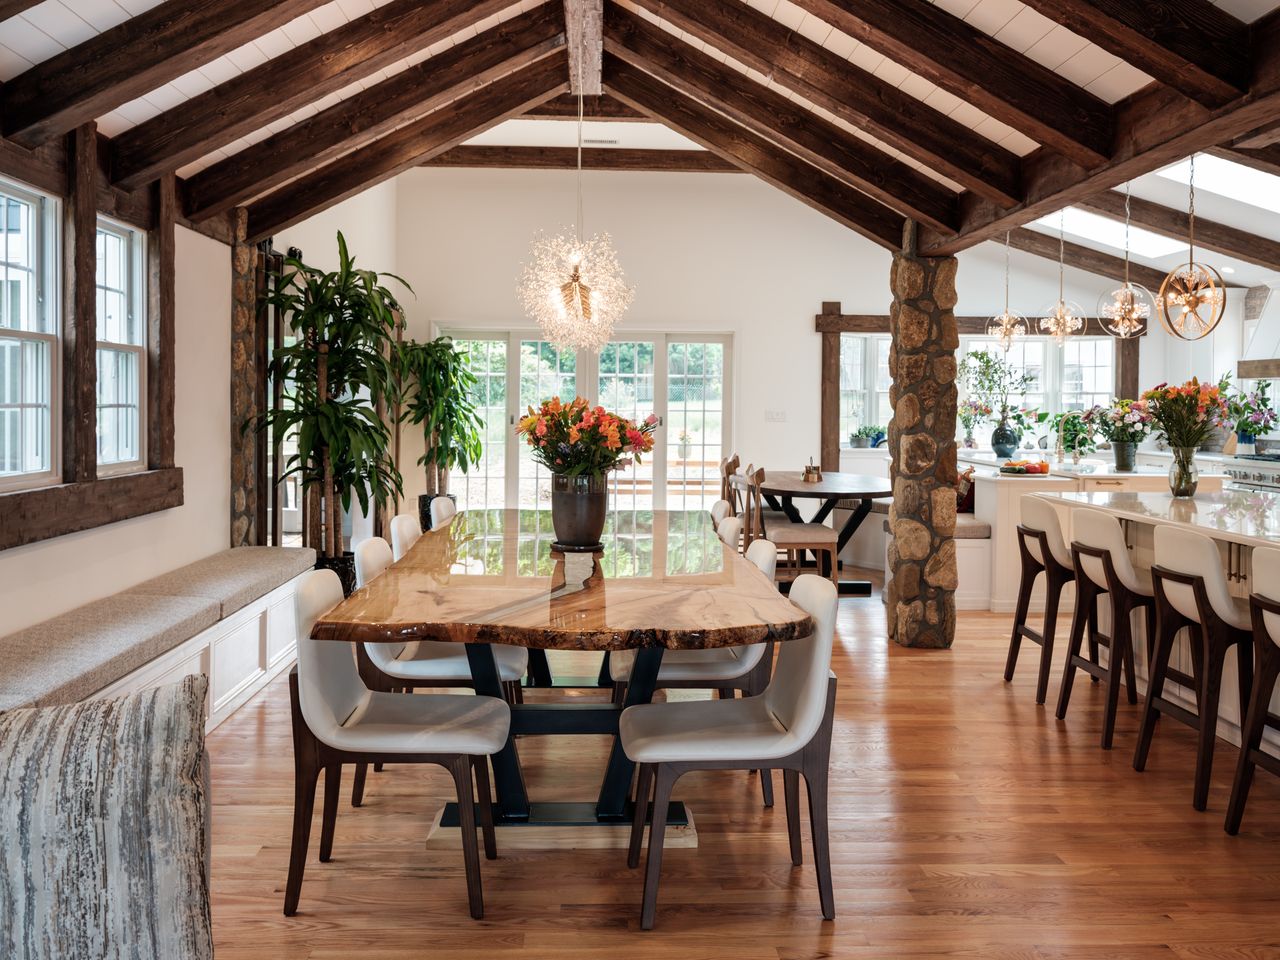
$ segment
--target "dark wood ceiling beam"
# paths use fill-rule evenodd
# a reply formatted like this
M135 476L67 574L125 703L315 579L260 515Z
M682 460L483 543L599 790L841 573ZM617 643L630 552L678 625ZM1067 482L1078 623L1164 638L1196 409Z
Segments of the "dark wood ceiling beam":
M886 206L794 156L608 52L604 61L604 83L610 94L662 122L715 153L889 250L900 249L905 219Z
M1205 152L1249 167L1256 170L1280 177L1280 144L1261 148L1225 147L1211 148Z
M1280 119L1276 119L1249 133L1234 139L1231 146L1254 149L1268 147L1280 142Z
M602 91L601 83L603 0L562 0L567 40L570 93L576 97L580 93L585 96L598 96Z
M1068 241L1063 246L1063 261L1066 265L1099 276L1122 282L1126 276L1123 258L1100 252L1088 247ZM1024 228L1017 228L1010 233L1010 247L1056 262L1059 258L1059 239L1055 236ZM1142 285L1153 293L1158 291L1166 275L1163 271L1130 261L1129 275L1132 282Z
M1250 77L1249 26L1207 0L1165 0L1135 3L1131 0L1022 0L1028 6L1152 76L1161 83L1209 107L1219 107L1247 91Z
M0 0L0 22L16 16L28 9L37 5L42 0Z
M3 88L3 134L26 147L33 147L112 110L320 6L325 0L168 0L38 64L9 81Z
M1105 101L926 0L795 0L801 8L991 116L1088 168L1104 162L1111 153L1112 113Z
M1280 271L1280 242L1223 224L1197 217L1195 224L1196 245L1244 261ZM1189 217L1185 212L1133 196L1130 201L1131 220L1133 224L1161 235L1175 239L1186 239L1190 229ZM1076 206L1121 222L1125 219L1125 197L1117 191L1105 191L1079 202Z
M607 121L646 122L650 119L643 114L615 100L607 95L603 94L595 97L584 97L583 114L585 119ZM578 99L570 94L554 98L526 113L522 119L559 120L567 120L576 121L578 117Z
M509 5L508 0L440 0L426 5L418 0L395 0L336 30L325 33L119 135L114 142L113 172L117 181L130 189L193 161L351 83L470 26Z
M251 204L248 210L248 242L254 242L317 213L456 146L479 133L567 89L567 56L559 53L527 66L316 170L284 186Z
M905 215L945 230L953 228L958 215L955 192L834 124L823 119L788 99L617 6L611 6L605 17L605 48L609 53L661 79L688 96L718 110L762 136L790 150L813 165L846 182Z
M706 150L678 149L599 148L583 148L582 163L583 169L640 172L675 172L744 173L739 167ZM572 147L541 147L462 145L422 162L423 167L537 169L574 170L577 165L577 149Z
M194 221L208 218L264 194L310 169L372 141L405 122L427 114L453 100L564 47L564 33L559 11L554 4L545 4L478 35L342 101L304 121L236 153L190 177L185 184L185 214Z
M1208 150L1273 120L1280 112L1280 10L1255 23L1251 29L1254 58L1253 82L1247 95L1213 111L1163 86L1153 85L1116 105L1116 149L1109 163L1090 171L1052 151L1042 150L1023 160L1023 181L1026 193L1025 203L1007 210L969 193L961 198L961 230L951 236L925 229L920 239L921 253L932 256L953 254L981 241L1002 238L1005 232L1201 151Z
M738 0L637 0L639 5L740 62L772 78L777 83L1001 207L1015 207L1022 199L1019 159L1014 154L868 72L829 51Z

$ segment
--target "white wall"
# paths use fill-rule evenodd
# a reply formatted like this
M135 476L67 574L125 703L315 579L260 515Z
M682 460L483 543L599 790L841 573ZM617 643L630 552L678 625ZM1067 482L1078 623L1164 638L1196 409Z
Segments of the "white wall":
M174 509L0 552L0 582L3 586L3 632L17 630L226 548L229 542L231 432L229 418L231 288L229 248L179 226L176 255L176 462L184 471L184 505Z
M275 235L273 241L275 249L283 253L292 247L300 248L306 263L322 269L336 269L338 260L337 232L342 231L350 253L355 257L357 268L396 273L397 254L396 233L396 185L393 179L375 186L341 203ZM397 294L401 289L392 282L388 286Z

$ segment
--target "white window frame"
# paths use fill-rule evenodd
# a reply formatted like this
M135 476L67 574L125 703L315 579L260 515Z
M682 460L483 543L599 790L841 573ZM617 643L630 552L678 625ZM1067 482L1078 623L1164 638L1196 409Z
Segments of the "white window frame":
M95 365L98 352L104 349L135 355L138 369L138 421L137 458L130 460L97 465L97 477L102 478L142 472L148 468L148 454L147 443L149 431L148 388L148 336L147 329L145 267L146 259L146 234L137 228L99 216L96 230L116 235L122 241L128 260L126 273L128 288L125 292L126 308L131 318L137 321L141 344L132 344L103 340L95 340ZM95 419L101 408L95 395ZM123 404L106 405L127 409ZM95 298L99 288L95 282Z
M864 333L842 333L840 338L855 337L864 341L862 369L863 385L862 392L862 408L873 412L871 417L876 418L879 411L879 402L881 394L885 394L885 418L881 425L887 427L893 412L888 402L887 391L879 391L876 387L878 368L878 342L888 342L892 339L889 334ZM840 447L843 450L851 449L849 442L849 432L841 428ZM838 393L844 393L837 384ZM869 424L857 424L854 426L863 426Z
M60 207L58 199L10 180L0 179L0 194L31 205L36 232L33 277L36 286L35 296L36 308L45 320L43 325L52 333L0 328L0 336L9 339L43 344L50 355L49 462L47 470L20 473L0 477L0 492L4 493L50 486L61 483L62 360L61 341L61 314L59 292ZM18 410L29 405L19 403Z

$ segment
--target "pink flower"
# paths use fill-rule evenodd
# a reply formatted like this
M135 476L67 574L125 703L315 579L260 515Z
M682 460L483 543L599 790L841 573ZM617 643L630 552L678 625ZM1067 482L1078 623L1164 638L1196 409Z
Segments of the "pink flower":
M645 420L645 424L651 426L657 425L658 420L657 415L651 413Z

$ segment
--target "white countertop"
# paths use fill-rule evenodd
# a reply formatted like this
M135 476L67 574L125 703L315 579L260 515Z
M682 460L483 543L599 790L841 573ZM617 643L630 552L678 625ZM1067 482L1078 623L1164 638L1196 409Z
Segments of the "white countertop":
M1225 490L1220 492L1202 493L1192 498L1176 498L1166 493L1036 493L1041 497L1074 505L1095 507L1126 520L1153 525L1167 524L1194 530L1213 539L1253 546L1280 546L1280 495L1240 490Z
M1072 477L1106 477L1165 476L1168 472L1168 466L1138 466L1132 471L1117 471L1113 460L1094 457L1081 459L1080 463L1074 463L1070 456L1061 464L1055 462L1053 456L1042 451L1020 451L1012 458L1001 458L990 452L982 451L963 450L958 453L957 461L997 468L1008 459L1025 459L1034 462L1047 461L1050 465L1052 473ZM1197 462L1205 461L1217 465L1223 460L1222 455L1197 455ZM1200 469L1201 476L1226 477L1219 469ZM1159 451L1150 451L1157 456Z

